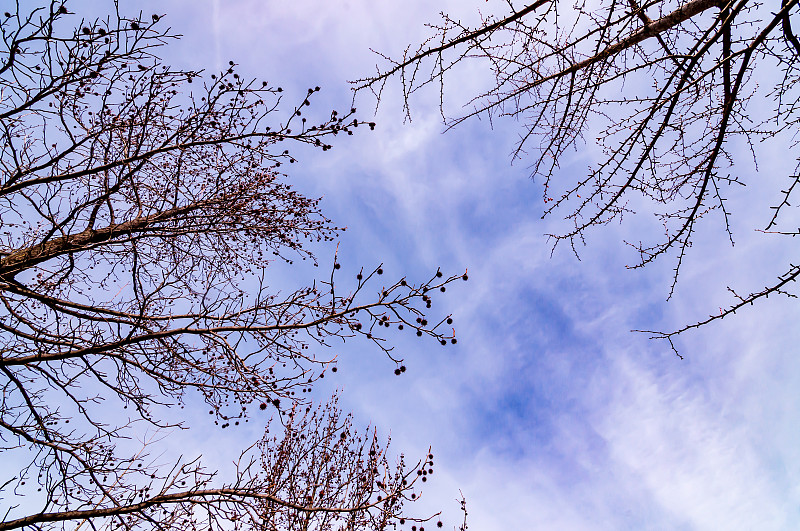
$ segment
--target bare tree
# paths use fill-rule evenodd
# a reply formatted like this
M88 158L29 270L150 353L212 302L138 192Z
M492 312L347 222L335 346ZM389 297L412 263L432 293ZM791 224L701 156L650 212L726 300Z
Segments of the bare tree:
M398 376L406 369L383 333L393 326L444 344L456 342L450 316L429 323L425 315L437 293L467 274L446 277L438 271L422 284L401 280L379 287L382 267L359 272L344 289L336 280L341 268L335 259L328 278L284 295L269 288L266 270L273 261L315 260L307 243L331 241L339 231L320 213L317 201L292 190L278 168L296 161L286 146L303 144L328 151L331 137L374 126L354 118L355 108L313 122L306 111L319 87L309 89L288 112L281 110L282 88L243 79L231 67L217 75L170 68L159 61L158 49L174 38L157 15L81 20L59 1L32 7L26 2L0 19L0 303L0 442L4 463L0 489L4 505L1 529L143 528L148 529L386 529L403 520L402 502L415 499L433 464L431 454L408 467L404 458L394 462L373 433L359 434L333 403L313 412L305 395L316 379L336 370L336 358L322 347L361 336L394 361ZM254 418L275 416L285 428L283 438L265 437L244 452L231 476L206 469L198 460L171 460L163 454L171 429L189 427L173 410L205 402L211 425L230 431Z
M388 79L399 77L408 114L410 95L428 84L438 84L443 96L447 76L463 61L484 61L497 82L468 103L469 112L446 121L450 127L476 116L512 116L523 122L524 131L514 153L515 159L533 151L533 177L543 179L544 216L563 211L570 229L550 236L557 245L563 241L575 249L591 229L640 210L654 210L664 228L663 239L650 243L631 243L640 257L634 268L644 267L662 255L672 255L676 262L670 297L700 221L715 212L733 244L725 195L726 186L746 184L731 168L738 159L731 149L734 139L748 143L755 157L754 143L781 133L793 134L798 124L798 76L800 65L800 43L791 26L798 11L798 0L765 5L748 0L651 0L640 4L637 0L565 3L554 0L508 2L506 15L481 17L483 22L472 28L445 14L429 40L395 60L383 55L386 65L374 76L354 82L356 90L370 89L379 99ZM604 157L577 183L555 179L562 155L581 142L585 133L596 134ZM678 334L735 313L739 309L771 294L796 295L788 289L800 274L800 267L790 264L784 274L761 290L743 296L731 291L736 299L727 309L670 333L653 333L670 341ZM779 229L779 218L789 205L799 177L792 175L779 195L770 218L761 231L796 237L800 231ZM747 112L752 97L772 100L773 113L755 118Z

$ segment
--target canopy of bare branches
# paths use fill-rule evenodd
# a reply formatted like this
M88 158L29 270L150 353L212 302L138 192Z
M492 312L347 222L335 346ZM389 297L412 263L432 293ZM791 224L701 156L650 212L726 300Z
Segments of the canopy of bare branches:
M716 218L733 243L725 188L747 184L734 164L743 158L730 147L745 142L756 156L756 143L782 133L794 134L798 123L798 76L800 72L800 41L796 35L798 0L764 4L750 0L650 0L641 4L637 0L566 3L557 1L516 2L508 0L505 14L484 16L481 24L470 27L444 13L427 41L396 58L386 55L377 75L353 82L356 90L371 90L379 100L387 81L399 80L408 114L411 94L430 84L438 85L444 98L448 76L462 61L483 61L495 79L493 86L466 103L467 113L446 120L450 127L474 116L512 116L524 127L514 158L531 154L534 178L542 181L546 216L561 212L571 228L550 236L557 245L563 241L575 250L592 228L621 220L638 209L653 210L664 228L662 240L630 243L638 251L639 261L630 267L643 267L663 255L673 256L675 271L670 297L701 220ZM760 290L741 296L732 290L735 300L726 310L670 333L655 334L670 341L677 334L727 316L769 294L795 295L788 289L800 274L800 267L789 264L784 274ZM568 182L557 171L564 154L584 141L587 133L594 135L604 154L583 179ZM779 226L799 179L793 174L775 193L777 199L769 222L760 230L794 237L799 231ZM752 116L747 107L752 98L770 101L772 114Z
M22 463L17 470L5 468L0 484L4 506L0 529L134 528L183 530L191 528L270 529L386 529L402 518L403 501L411 500L433 464L432 454L410 464L392 459L373 433L359 433L333 402L314 411L302 396L325 371L336 371L335 358L321 347L355 337L370 341L396 364L396 373L406 371L382 332L395 327L443 344L455 342L449 316L427 322L433 295L463 277L437 273L418 285L402 279L380 287L381 267L359 273L345 290L334 282L340 268L335 262L325 279L286 295L269 289L266 268L273 261L314 260L309 243L331 241L339 231L319 212L318 201L294 191L281 171L295 160L288 147L302 143L327 152L333 135L350 135L359 123L352 109L312 121L309 107L319 87L311 88L290 106L282 102L283 89L267 82L244 80L231 68L216 75L170 68L159 60L158 49L173 39L156 15L128 18L117 13L100 20L83 20L59 1L31 6L27 1L0 19L0 384L0 445L5 463ZM285 434L274 439L270 434L243 451L229 481L198 462L163 457L158 438L183 425L173 410L192 400L205 402L211 427L232 429L255 418L274 415ZM156 433L137 448L130 437Z

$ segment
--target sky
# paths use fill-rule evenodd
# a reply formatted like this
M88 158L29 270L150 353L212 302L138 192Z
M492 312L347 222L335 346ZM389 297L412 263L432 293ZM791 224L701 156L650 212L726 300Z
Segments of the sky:
M799 253L753 228L763 227L782 181L794 168L780 139L766 146L757 172L751 165L739 168L752 186L732 193L736 246L732 248L717 223L710 223L699 232L674 297L666 302L674 264L667 259L635 272L624 267L637 259L622 241L638 232L636 223L611 225L593 233L578 258L563 248L552 254L545 234L559 230L558 218L540 220L543 209L541 187L530 179L525 159L510 163L519 125L511 121L472 120L446 133L439 114L437 90L422 92L412 101L412 120L405 120L396 83L390 83L376 114L374 99L360 94L355 104L362 119L376 121L377 127L337 141L333 151L301 153L288 178L305 195L323 197L321 210L339 226L347 226L338 243L343 273L383 263L388 278L428 279L438 266L449 275L469 271L470 282L456 284L437 304L454 316L459 344L447 347L400 336L395 342L409 370L397 378L393 363L357 340L338 349L340 371L316 387L319 399L339 390L342 405L360 425L372 424L407 456L435 453L436 472L412 512L442 512L447 527L458 526L460 492L466 497L470 529L492 531L515 529L800 529L800 365L797 361L800 328L795 325L796 302L778 298L679 338L682 361L667 346L631 329L670 330L710 314L728 302L727 284L748 292L763 286ZM381 0L295 0L291 2L248 0L166 0L137 2L136 9L160 14L183 38L164 49L161 55L175 66L216 71L232 59L243 76L269 80L300 100L308 87L322 86L311 113L349 108L352 96L347 81L371 74L379 60L370 48L396 56L428 35L424 23L435 21L439 11L473 22L480 10L503 12L505 2L467 0L386 2ZM459 71L448 88L447 112L457 113L466 97L491 80L477 64ZM588 144L562 160L559 178L581 177L599 152ZM183 444L195 444L212 463L226 461L219 444L211 445L207 434L178 435ZM275 283L308 282L310 271L275 268ZM253 442L248 431L224 434L239 449ZM320 247L315 252L322 263L333 261L334 247Z

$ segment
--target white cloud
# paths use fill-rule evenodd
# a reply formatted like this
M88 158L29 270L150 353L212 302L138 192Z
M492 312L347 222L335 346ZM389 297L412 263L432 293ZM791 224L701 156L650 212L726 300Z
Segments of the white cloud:
M598 431L605 439L613 466L627 469L637 477L640 485L661 507L663 512L685 522L693 529L775 529L786 528L785 500L774 484L757 449L753 446L745 425L734 421L718 409L717 404L703 396L703 387L689 386L674 377L657 380L651 372L640 367L630 359L615 361L615 396L606 398L611 402L598 423Z

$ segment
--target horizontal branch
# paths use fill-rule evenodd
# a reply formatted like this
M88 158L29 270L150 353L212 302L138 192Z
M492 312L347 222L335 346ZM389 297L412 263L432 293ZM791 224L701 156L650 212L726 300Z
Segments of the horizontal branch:
M119 348L182 335L206 335L233 332L261 333L277 331L300 330L312 328L343 318L362 310L368 311L373 308L391 306L395 301L385 302L381 301L352 307L345 307L339 311L326 314L322 317L307 322L296 322L285 324L277 323L269 325L231 325L203 328L196 328L184 327L158 331L120 339L121 340L74 350L49 354L39 352L27 356L13 357L3 357L0 353L0 366L18 366L44 362L50 362L83 357L88 355L107 354Z
M179 492L170 494L158 495L138 503L116 507L46 513L42 513L0 523L0 531L4 531L49 522L60 522L111 517L139 512L161 505L187 503L211 503L215 501L220 501L230 503L240 503L247 499L264 500L288 508L307 513L350 513L364 511L384 502L374 502L353 507L325 507L305 506L290 502L269 494L261 493L246 489L226 488ZM215 497L223 500L208 500Z

